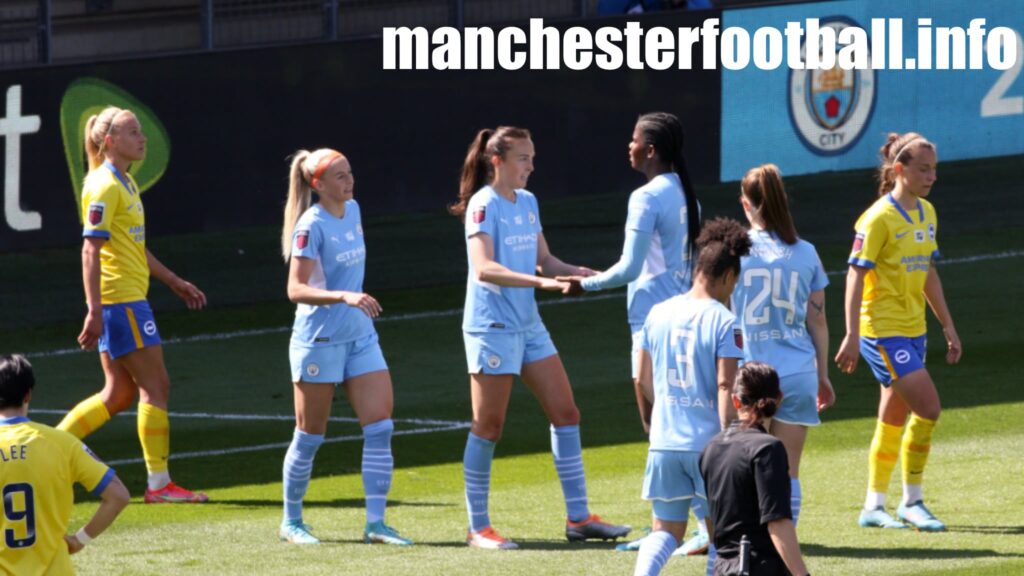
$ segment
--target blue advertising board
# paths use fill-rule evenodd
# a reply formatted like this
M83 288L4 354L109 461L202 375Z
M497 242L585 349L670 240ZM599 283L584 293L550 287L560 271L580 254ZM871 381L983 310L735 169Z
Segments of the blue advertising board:
M872 50L881 47L871 19L900 19L903 40L901 69L891 69L893 25L886 28L885 70L792 70L784 63L775 70L761 70L752 64L741 70L722 70L721 181L739 180L748 168L767 162L776 163L784 174L800 174L870 167L878 163L878 151L889 132L917 131L937 144L940 160L966 159L1024 153L1024 46L1020 43L1024 25L1024 3L1019 0L988 0L984 2L965 2L958 0L901 0L893 1L851 0L731 10L723 14L723 27L739 26L751 33L767 25L783 31L789 21L804 24L807 18L818 18L822 27L842 28L854 25L866 30ZM987 32L1000 25L1017 31L1017 64L1006 70L993 69L986 59L982 69L905 69L928 57L917 49L919 26L932 38L931 62L935 68L941 57L935 31L941 27L959 27L966 30L976 18L984 18ZM919 19L930 19L930 27L920 26Z

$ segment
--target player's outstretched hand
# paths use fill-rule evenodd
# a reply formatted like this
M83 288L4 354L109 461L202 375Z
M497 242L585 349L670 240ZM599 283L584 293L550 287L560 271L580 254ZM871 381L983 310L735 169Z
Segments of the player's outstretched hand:
M179 278L177 281L173 282L170 286L173 292L186 303L188 310L199 310L206 306L207 302L206 296L203 292L190 282Z
M541 278L541 283L537 288L548 291L560 292L564 294L568 294L571 287L569 282L563 281L556 278Z
M838 367L843 373L850 374L855 370L859 359L859 343L857 338L851 338L848 333L844 338L838 352L835 357L835 361Z
M818 384L817 403L817 410L820 412L835 404L835 394L834 389L829 379L826 377L820 379Z
M67 545L69 554L74 554L82 550L85 545L72 535L65 534L64 539Z
M82 331L77 338L78 343L83 350L94 350L103 332L103 322L101 313L88 313L85 319Z
M594 276L600 273L599 271L583 266L577 266L578 270L577 275L583 277L587 277Z
M946 356L946 360L948 364L954 364L958 363L962 355L962 346L958 335L954 326L950 325L949 327L943 329L948 348Z
M580 283L585 276L577 275L572 276L558 276L555 278L557 281L564 282L569 284L569 288L567 291L563 291L564 294L572 296L577 296L582 295L585 291Z
M376 318L382 312L382 308L376 299L366 293L346 292L341 292L341 302L351 307L358 308L372 318Z

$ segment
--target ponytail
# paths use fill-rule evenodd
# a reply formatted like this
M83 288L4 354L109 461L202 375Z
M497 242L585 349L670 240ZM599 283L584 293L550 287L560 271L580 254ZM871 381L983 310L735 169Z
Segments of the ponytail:
M486 151L488 142L494 134L494 130L486 128L480 130L468 148L462 171L457 201L448 207L449 213L458 217L464 219L469 200L475 191L482 187L489 178L492 170Z
M99 113L90 116L86 123L84 134L84 149L86 154L89 171L94 170L102 165L105 159L106 145L105 136L115 134L117 129L114 120L121 112L131 112L114 106L108 106Z
M886 195L895 188L895 172L894 167L897 162L906 165L913 159L912 152L918 148L923 147L935 150L935 145L916 132L909 132L904 134L888 133L886 142L880 149L881 163L878 172L879 185L878 192L879 197Z
M765 164L748 171L741 182L741 192L756 212L765 230L776 233L783 242L790 245L795 244L799 238L789 209L788 199L782 179L778 169L774 164Z
M732 393L748 411L748 417L743 420L743 428L749 428L773 416L776 412L782 399L779 376L772 366L758 361L745 362L737 374Z
M311 205L311 194L312 190L304 170L305 161L312 155L307 150L299 150L293 155L289 174L289 188L284 213L284 222L281 240L282 253L285 263L289 261L291 255L292 237L295 225L300 217Z
M493 178L493 166L490 160L494 157L503 158L505 154L512 146L515 140L530 139L530 132L526 129L507 126L501 126L496 129L480 129L467 151L460 180L459 194L456 202L448 206L449 213L464 220L469 201L473 194Z

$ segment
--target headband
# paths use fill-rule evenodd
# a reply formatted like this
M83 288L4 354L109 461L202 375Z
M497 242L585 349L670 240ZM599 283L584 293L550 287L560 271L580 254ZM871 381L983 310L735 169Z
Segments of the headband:
M897 152L895 156L893 156L893 163L897 162L901 154L908 149L910 145L920 140L924 140L926 142L928 141L919 136L915 136L903 145Z
M327 168L333 161L342 156L338 151L331 150L321 158L317 163L312 173L311 183L313 187L316 187Z

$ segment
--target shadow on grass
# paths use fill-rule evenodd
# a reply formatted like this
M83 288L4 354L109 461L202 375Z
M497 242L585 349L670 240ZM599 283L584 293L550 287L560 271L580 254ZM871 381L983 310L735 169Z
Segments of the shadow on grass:
M363 498L340 498L331 500L308 500L303 503L303 508L346 508L363 509L366 504ZM281 500L252 499L240 500L236 499L230 500L215 499L209 503L224 506L233 506L239 508L279 508L283 505ZM455 504L446 504L426 502L407 502L399 500L389 500L387 504L389 509L399 507L451 507Z
M959 525L948 525L946 531L960 533L991 534L1002 535L1024 535L1024 526L981 526Z
M992 550L973 550L961 548L951 549L895 548L882 549L839 546L830 546L808 543L801 543L801 551L808 556L855 558L865 559L870 558L889 558L930 560L974 558L1024 558L1024 553L1005 553Z

